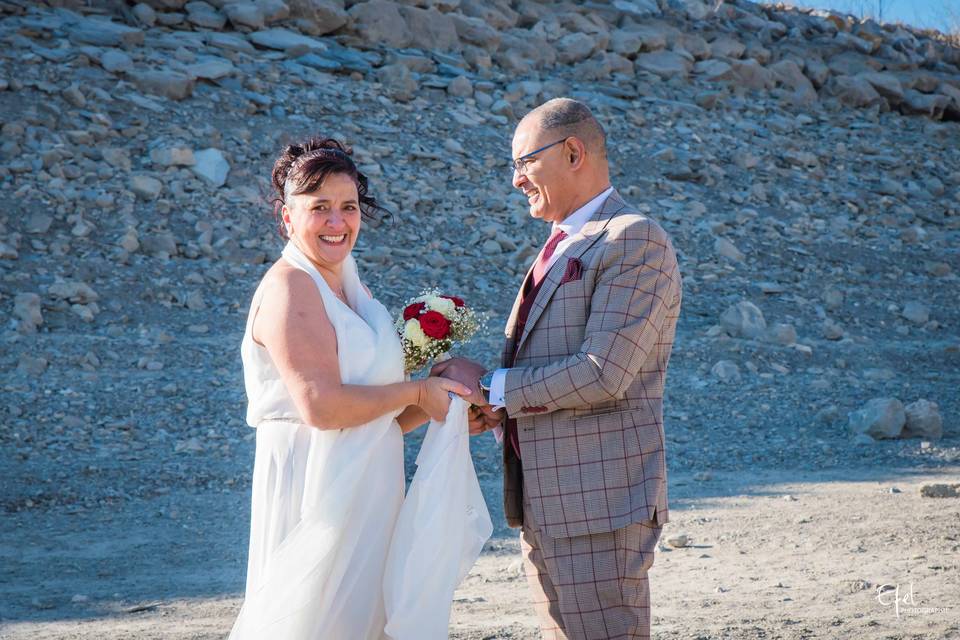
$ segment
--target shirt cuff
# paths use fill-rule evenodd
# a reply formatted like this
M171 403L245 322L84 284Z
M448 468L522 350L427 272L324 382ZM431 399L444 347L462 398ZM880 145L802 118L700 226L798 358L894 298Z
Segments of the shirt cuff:
M490 404L495 411L505 407L505 380L508 369L502 368L494 372L490 386L489 399Z

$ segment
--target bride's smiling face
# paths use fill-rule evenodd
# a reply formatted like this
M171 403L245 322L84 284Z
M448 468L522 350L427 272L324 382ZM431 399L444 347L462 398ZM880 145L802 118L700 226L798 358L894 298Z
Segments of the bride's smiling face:
M326 177L315 191L296 195L290 195L282 209L282 217L291 239L311 261L320 267L336 270L350 253L355 245L361 224L361 215L357 185L348 174L335 173Z

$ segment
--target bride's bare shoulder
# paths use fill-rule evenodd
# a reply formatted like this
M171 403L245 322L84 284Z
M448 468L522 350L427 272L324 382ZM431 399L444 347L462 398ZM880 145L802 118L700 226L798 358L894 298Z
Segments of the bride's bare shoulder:
M306 295L308 299L320 297L315 285L310 275L281 258L267 271L262 280L262 285L265 295L301 298Z

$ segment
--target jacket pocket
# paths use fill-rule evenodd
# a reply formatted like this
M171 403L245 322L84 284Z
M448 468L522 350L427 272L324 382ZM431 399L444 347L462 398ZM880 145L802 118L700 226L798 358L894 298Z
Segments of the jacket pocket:
M627 413L637 411L637 408L624 405L621 401L613 401L611 402L598 404L587 407L578 407L573 409L573 414L575 418L605 415L623 413Z

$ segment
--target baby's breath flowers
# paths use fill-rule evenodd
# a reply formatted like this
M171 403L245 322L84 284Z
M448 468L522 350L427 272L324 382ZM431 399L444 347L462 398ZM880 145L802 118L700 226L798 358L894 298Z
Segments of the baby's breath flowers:
M456 344L461 344L470 339L480 328L484 320L483 316L465 305L460 297L443 295L435 288L423 292L417 297L407 302L400 318L397 319L395 325L403 343L405 362L405 370L409 373L417 370L446 353Z

